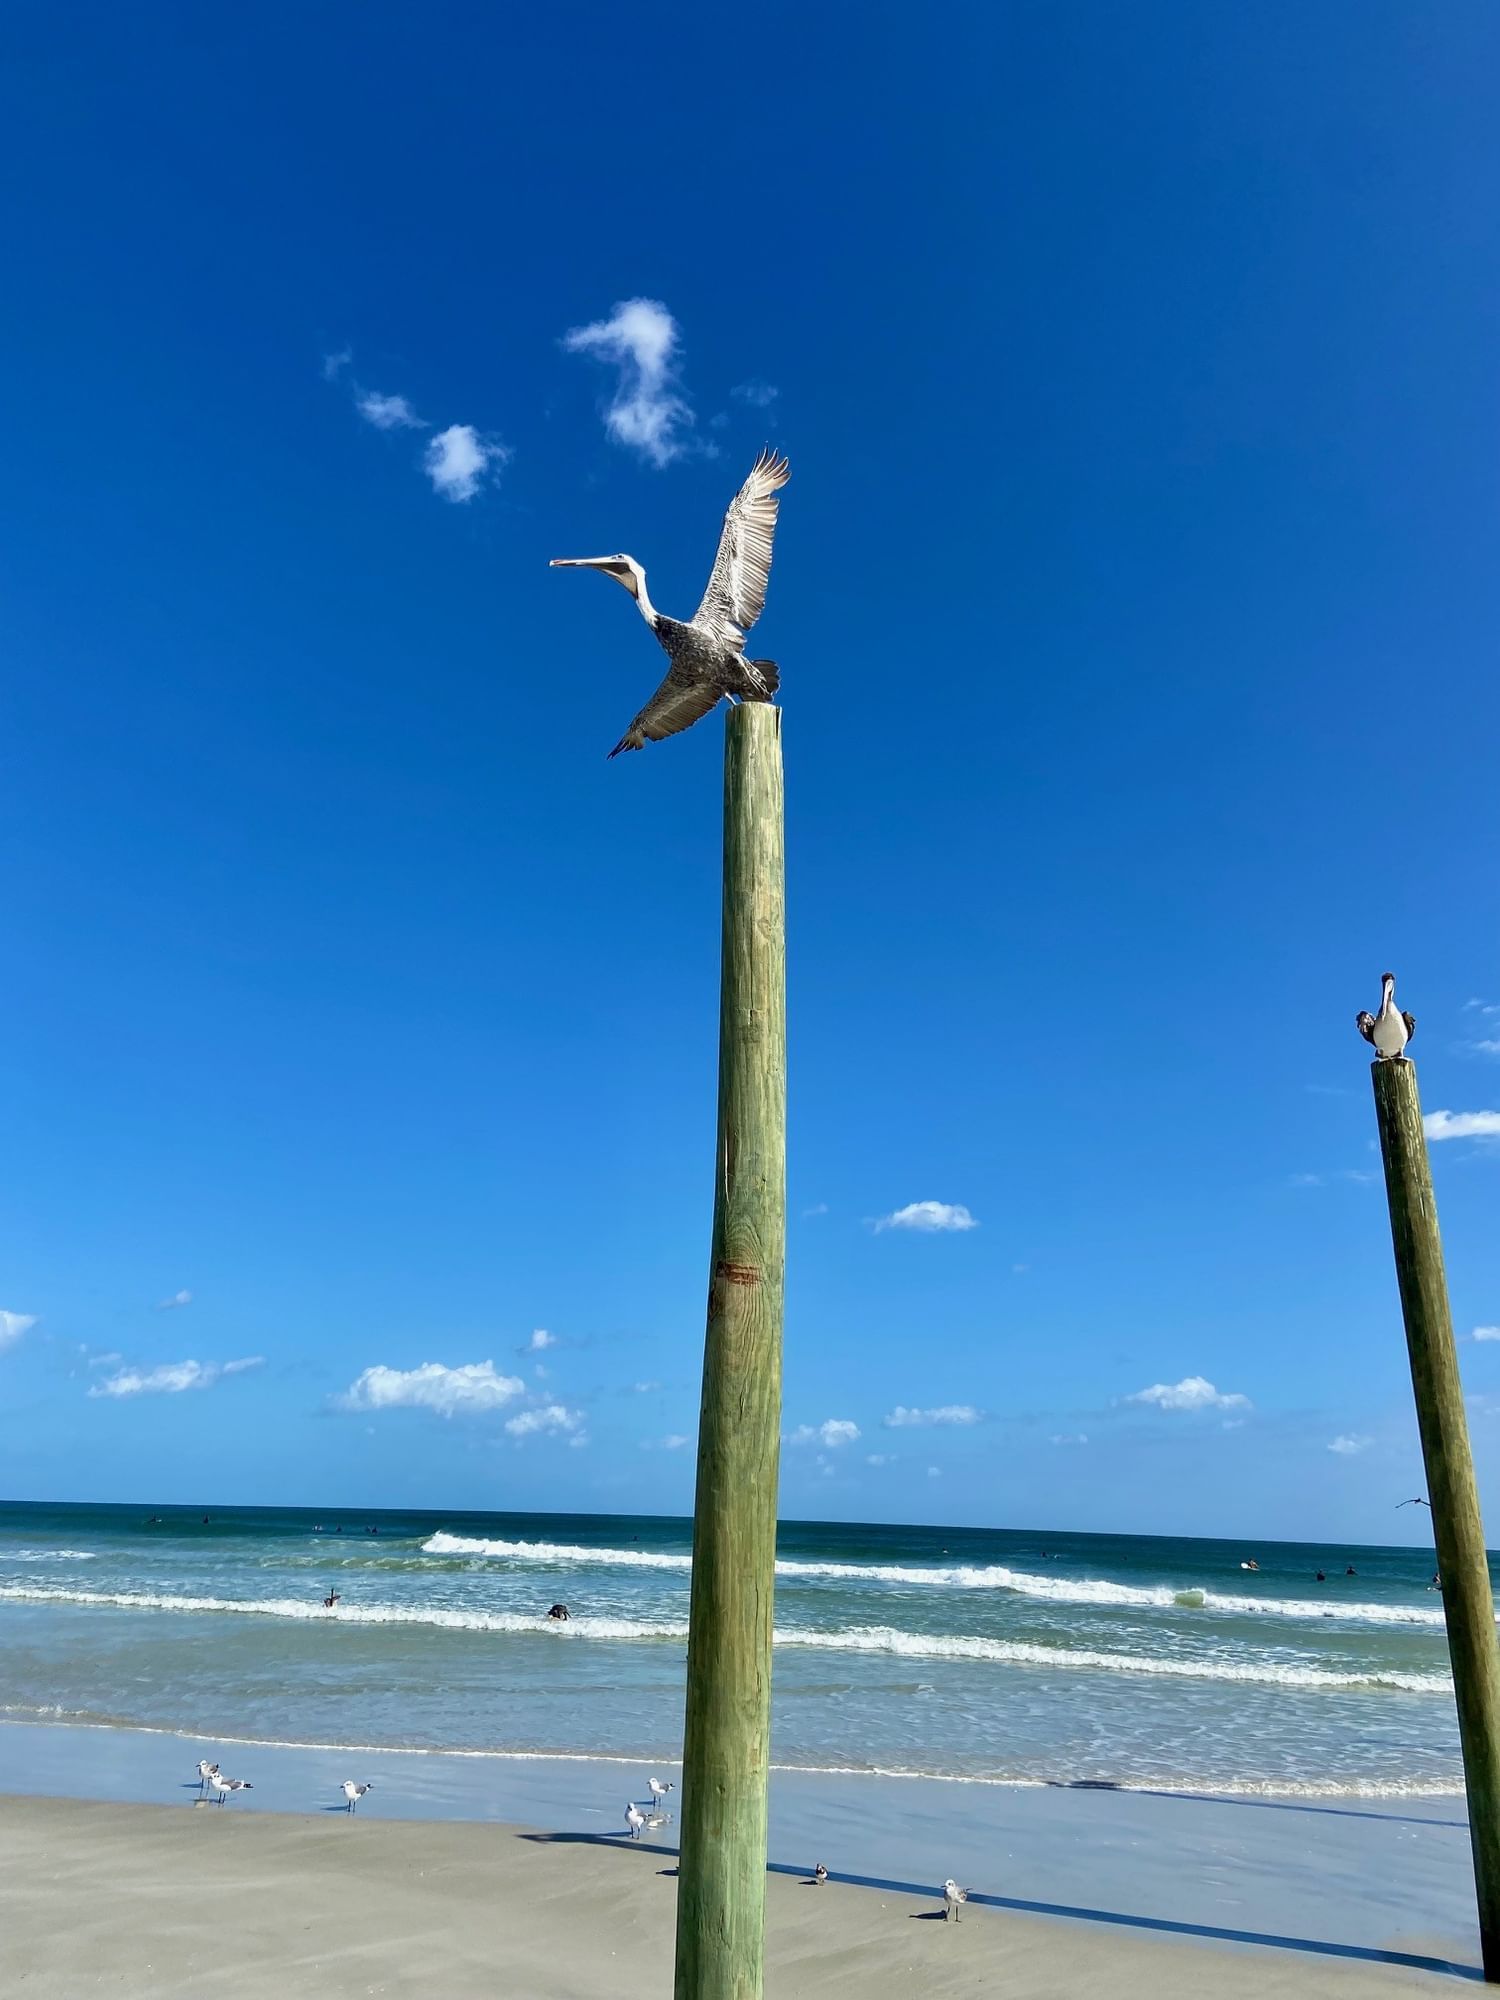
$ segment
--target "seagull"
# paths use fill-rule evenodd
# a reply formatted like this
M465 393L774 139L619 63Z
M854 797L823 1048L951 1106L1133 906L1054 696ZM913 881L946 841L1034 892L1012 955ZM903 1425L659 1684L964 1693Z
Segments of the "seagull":
M359 1783L351 1780L347 1780L342 1783L341 1789L346 1802L346 1810L352 1813L357 1803L371 1788L371 1782Z
M1423 1497L1417 1496L1396 1504L1396 1511L1407 1505L1418 1505L1430 1508L1430 1502Z
M204 1794L209 1783L219 1770L219 1765L200 1758L197 1767L200 1795Z
M790 477L788 460L764 449L726 512L716 557L704 598L689 622L657 613L647 592L644 568L628 554L576 559L553 559L550 566L592 567L612 576L627 589L672 663L664 680L608 756L612 757L689 728L724 698L769 701L779 687L779 671L774 661L746 659L745 638L764 608L781 489Z
M226 1777L215 1768L209 1780L210 1787L218 1794L218 1802L221 1807L228 1796L253 1787L250 1782Z
M634 1802L628 1802L625 1812L625 1816L630 1838L639 1840L642 1829L646 1826L646 1819Z
M944 1882L942 1891L945 1921L957 1921L960 1906L966 1901L969 1892L957 1884L951 1877Z
M675 1789L674 1783L670 1781L661 1781L654 1777L648 1779L648 1788L654 1801L660 1804L671 1791Z
M829 1878L829 1872L825 1864L820 1861L815 1864L813 1872L813 1883L819 1886L826 1885Z
M1367 1011L1361 1011L1356 1018L1356 1026L1363 1037L1376 1048L1378 1060L1403 1060L1405 1047L1416 1031L1416 1023L1412 1014L1398 1011L1394 1005L1395 975L1388 971L1381 975L1382 997L1379 1013L1373 1016Z

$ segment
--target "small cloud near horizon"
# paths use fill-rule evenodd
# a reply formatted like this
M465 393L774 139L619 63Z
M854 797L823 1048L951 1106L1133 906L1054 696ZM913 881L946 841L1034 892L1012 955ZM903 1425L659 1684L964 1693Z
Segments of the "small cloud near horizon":
M511 1435L517 1438L534 1435L571 1435L572 1441L578 1443L584 1418L582 1411L572 1410L561 1404L552 1403L525 1411L506 1421L504 1428Z
M1126 1403L1152 1406L1165 1411L1188 1411L1253 1407L1249 1398L1238 1392L1220 1393L1212 1383L1202 1376L1189 1376L1172 1385L1159 1383L1124 1397Z
M896 1229L923 1232L962 1232L977 1228L980 1224L965 1205L925 1200L911 1203L874 1221L875 1233Z
M861 1434L858 1425L851 1421L831 1418L817 1425L803 1424L787 1435L787 1442L795 1446L817 1442L829 1448L835 1448L857 1441Z
M175 1364L164 1364L151 1370L125 1369L88 1388L89 1398L125 1398L154 1393L174 1394L211 1388L222 1379L263 1367L264 1357L250 1356L221 1363L201 1363L191 1359Z
M1452 1112L1444 1108L1425 1115L1423 1121L1424 1132L1429 1141L1438 1142L1450 1139L1472 1138L1487 1139L1500 1138L1500 1111Z
M885 1428L952 1426L968 1426L976 1424L981 1420L982 1412L972 1405L951 1405L928 1408L916 1408L898 1405L882 1419Z
M588 355L616 369L616 387L603 415L606 433L615 443L634 451L660 470L685 454L694 414L679 389L679 329L669 309L659 300L639 297L616 303L610 318L568 330L561 341L565 352Z
M20 1340L37 1322L39 1316L0 1310L0 1350Z
M498 1409L523 1393L525 1385L519 1378L498 1375L491 1360L451 1367L431 1361L406 1371L379 1365L366 1368L336 1401L338 1407L354 1412L402 1407L425 1408L447 1418L457 1413L478 1413Z

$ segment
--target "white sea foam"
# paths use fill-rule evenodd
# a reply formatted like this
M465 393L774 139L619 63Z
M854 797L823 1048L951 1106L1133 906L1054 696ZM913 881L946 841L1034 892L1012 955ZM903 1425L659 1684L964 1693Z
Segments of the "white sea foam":
M0 1564L11 1562L30 1564L83 1561L96 1559L96 1552L67 1549L42 1550L23 1548L16 1550L0 1551Z
M1064 1575L1038 1575L1002 1565L919 1566L805 1561L787 1558L776 1561L778 1576L967 1590L1000 1590L1051 1603L1171 1610L1202 1610L1223 1615L1298 1619L1331 1618L1346 1622L1442 1628L1445 1621L1441 1608L1324 1599L1281 1599L1217 1592L1201 1586L1138 1586ZM420 1546L433 1555L496 1558L555 1566L635 1567L689 1572L692 1558L683 1553L464 1537L439 1531Z
M1329 1690L1383 1688L1418 1693L1444 1693L1452 1687L1448 1675L1353 1669L1343 1672L1277 1661L1194 1660L1148 1654L1047 1646L980 1636L916 1633L895 1628L867 1626L826 1631L777 1627L773 1637L778 1646L848 1653L878 1653L902 1657L977 1661L1069 1671L1091 1671ZM524 1614L381 1604L345 1604L328 1611L315 1601L283 1598L238 1599L153 1592L67 1590L59 1586L0 1584L0 1598L167 1612L222 1613L349 1625L409 1626L458 1631L538 1636L575 1641L598 1639L622 1641L686 1640L686 1623L578 1614L564 1624Z

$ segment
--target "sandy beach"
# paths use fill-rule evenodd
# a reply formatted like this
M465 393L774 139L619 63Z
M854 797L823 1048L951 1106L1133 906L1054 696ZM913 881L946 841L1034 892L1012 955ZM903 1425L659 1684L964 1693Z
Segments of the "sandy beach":
M97 1990L123 1996L219 1994L229 2000L308 1995L552 1995L557 2000L597 2000L620 1991L670 1992L675 1891L672 1856L660 1848L511 1827L374 1820L10 1797L0 1799L0 1867L8 1889L0 1968L6 1988L58 2000ZM1328 1956L1222 1945L976 1907L955 1927L936 1920L931 1898L835 1883L819 1891L786 1874L768 1881L768 1993L787 1995L1051 1995L1104 1989L1122 1996L1342 1995L1452 1989L1452 1975Z

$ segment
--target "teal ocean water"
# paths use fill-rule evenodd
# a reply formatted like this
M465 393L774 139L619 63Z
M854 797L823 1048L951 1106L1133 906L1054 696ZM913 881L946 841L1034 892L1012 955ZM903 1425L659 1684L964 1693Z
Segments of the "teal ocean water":
M784 1523L779 1536L773 1751L778 1766L1014 1782L1084 1782L1313 1796L1461 1790L1442 1610L1430 1553L1412 1550L893 1526ZM679 1752L691 1561L690 1522L660 1517L347 1513L295 1509L0 1506L0 1720L148 1727L215 1739L500 1755L528 1753L670 1759ZM544 1617L555 1600L571 1608L566 1625Z

